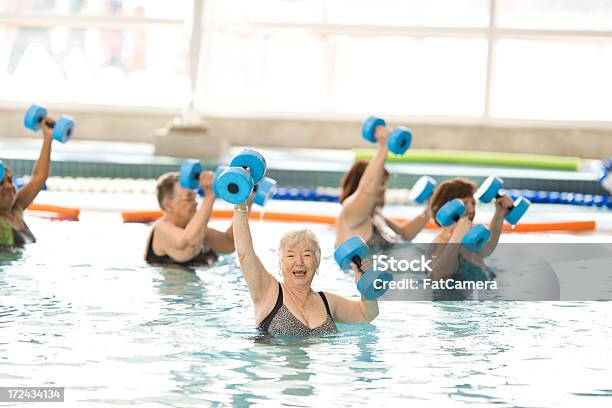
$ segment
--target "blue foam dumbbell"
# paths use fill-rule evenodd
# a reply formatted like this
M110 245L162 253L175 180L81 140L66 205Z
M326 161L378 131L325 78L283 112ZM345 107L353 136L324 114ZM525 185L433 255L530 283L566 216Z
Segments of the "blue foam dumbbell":
M229 167L220 174L216 181L214 188L220 198L232 204L241 204L247 201L254 188L253 180L247 171L240 167Z
M234 157L230 163L230 167L241 167L245 169L250 169L250 176L252 177L254 184L259 183L264 176L266 171L266 163L265 159L261 154L254 150L248 149L244 149L241 153Z
M441 207L436 214L435 218L439 225L443 227L448 227L456 222L464 215L466 211L466 207L462 200L457 198L448 202Z
M202 165L199 161L192 159L186 159L181 165L179 172L179 185L183 188L193 190L197 190L199 187L199 182L200 176L204 169Z
M491 236L491 232L488 228L481 224L477 224L470 229L464 236L462 240L462 244L468 251L475 252L479 251L486 245L489 240Z
M412 137L411 131L407 128L400 126L393 129L390 133L387 142L388 150L397 155L402 155L410 148ZM386 126L386 123L383 119L371 116L362 124L362 137L372 143L377 143L377 140L375 136L377 126Z
M347 239L334 251L334 259L342 270L351 270L351 263L356 264L361 271L361 263L368 255L369 249L366 243L359 237L355 236ZM386 292L388 288L385 283L393 280L392 274L385 272L379 272L371 269L363 273L357 284L357 287L359 291L366 300L374 300L381 296ZM382 288L377 290L377 286Z
M254 199L254 203L255 203L263 207L266 203L268 199L272 197L276 191L277 184L275 180L267 177L264 177L257 186L257 190Z
M220 172L214 183L215 192L219 197L232 204L240 204L246 202L253 191L255 184L259 183L264 177L266 170L266 162L262 155L255 151L249 149L245 149L231 161L230 167ZM250 173L245 170L249 169Z
M4 178L5 168L1 160L0 161L0 184L1 184Z
M62 143L66 143L71 138L76 122L71 116L65 115L60 116L58 120L47 119L47 110L43 107L36 105L31 105L26 112L24 116L24 123L25 127L34 131L38 131L43 120L46 121L47 126L53 129L53 138Z
M421 204L427 201L432 195L435 188L437 184L433 178L429 176L423 176L419 178L410 191L409 198L410 200Z
M214 173L213 180L213 190L216 196L219 196L218 186L219 186L217 182L218 177L220 176L222 172L229 168L228 166L218 166Z
M500 192L503 186L503 181L501 178L494 176L489 176L478 189L474 196L482 202L487 203L502 196ZM515 225L522 217L528 209L531 203L526 197L519 197L514 201L513 205L505 216L506 221L512 225ZM529 195L535 198L535 192L529 191L524 193L524 195Z
M387 143L389 151L390 151L397 155L402 155L410 148L412 137L411 131L405 127L400 126L393 129L390 134Z

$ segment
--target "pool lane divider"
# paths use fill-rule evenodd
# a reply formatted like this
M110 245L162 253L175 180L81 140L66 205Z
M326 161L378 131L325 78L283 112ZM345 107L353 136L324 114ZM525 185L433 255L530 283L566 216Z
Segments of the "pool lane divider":
M33 203L25 210L29 212L34 212L45 217L51 218L59 220L79 221L80 209L59 206Z
M556 156L513 153L474 151L410 149L404 156L397 156L390 153L388 157L388 162L401 163L415 163L448 164L505 167L538 169L570 171L579 171L581 166L581 159L577 157ZM376 149L353 149L355 160L364 160L369 161L375 156Z
M505 223L503 228L505 232L544 232L567 231L573 232L588 231L594 231L596 228L596 221L585 221L550 222L532 223L522 223L518 224L513 228ZM280 222L296 222L315 223L331 225L335 225L336 221L336 217L332 216L309 214L285 213L279 212L263 212L263 221ZM162 211L126 211L121 213L122 217L124 223L146 223L155 221L162 216ZM211 218L230 219L233 217L233 210L213 210ZM261 220L262 213L258 211L250 211L249 218L253 220ZM427 229L438 229L439 227L434 223L430 221L426 226ZM394 218L395 221L401 222L407 220L403 218Z
M566 205L585 206L612 209L612 196L606 196L594 194L588 194L565 192L524 190L513 189L509 190L503 190L514 200L522 196L533 203L544 204L559 204ZM308 188L303 188L279 187L273 197L274 200L297 201L311 201L338 202L340 197L336 194L332 194L321 192L316 189ZM406 193L406 199L395 200L395 204L403 204L411 202Z

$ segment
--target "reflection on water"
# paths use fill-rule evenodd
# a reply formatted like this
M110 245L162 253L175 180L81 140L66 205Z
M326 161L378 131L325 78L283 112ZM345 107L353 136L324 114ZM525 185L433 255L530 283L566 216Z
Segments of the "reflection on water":
M127 225L57 223L49 230L42 221L33 222L41 244L0 254L0 381L4 385L54 385L67 387L65 399L79 405L95 401L106 407L131 404L197 407L212 405L286 404L300 406L320 406L323 400L334 407L370 404L395 406L399 403L422 405L443 400L446 407L491 402L503 406L605 406L610 404L612 306L607 302L383 302L380 316L373 324L339 325L340 334L306 339L262 337L256 330L250 297L233 255L222 257L218 265L190 270L146 265L141 259L147 227ZM346 295L356 294L352 275L339 271L325 250L321 270L314 283L315 289ZM281 233L293 227L281 224L264 233L259 222L254 224L254 236L263 260L272 273L277 273L274 249ZM333 244L333 233L320 227L321 242ZM104 248L92 239L112 231Z

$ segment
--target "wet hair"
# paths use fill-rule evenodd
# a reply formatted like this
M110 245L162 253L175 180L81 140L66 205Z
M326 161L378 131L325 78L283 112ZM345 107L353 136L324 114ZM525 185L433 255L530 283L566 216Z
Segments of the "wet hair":
M294 245L299 242L308 241L313 245L316 259L317 259L317 264L320 264L321 258L321 250L318 238L317 238L313 232L309 230L303 229L289 232L283 235L279 243L278 252L280 258L286 248Z
M359 183L368 164L368 161L357 161L351 168L343 177L341 181L341 188L342 190L339 199L340 203L342 203L357 190ZM389 173L385 168L384 171L384 177L388 179Z
M473 197L477 188L476 184L466 179L460 178L453 178L455 179L445 181L439 184L435 189L430 202L431 212L434 218L441 207L448 202L456 198L462 199L463 198Z
M166 198L173 198L175 193L175 187L178 180L178 172L169 172L160 176L157 181L156 190L157 199L160 207L162 210L166 210L163 206L163 200Z

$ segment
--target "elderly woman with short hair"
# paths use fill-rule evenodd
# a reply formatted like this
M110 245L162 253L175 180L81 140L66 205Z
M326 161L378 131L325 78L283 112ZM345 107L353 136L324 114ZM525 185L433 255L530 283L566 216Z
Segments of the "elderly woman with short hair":
M291 232L282 237L279 246L279 264L283 282L279 282L272 274L268 272L254 251L248 220L248 207L244 205L236 205L234 211L233 224L235 245L238 259L254 305L256 324L261 332L280 335L303 336L337 333L336 322L347 323L371 322L378 314L378 301L350 300L334 294L321 292L315 293L311 287L312 281L320 266L321 252L318 240L310 230L303 230ZM356 282L361 276L361 271L353 264Z

